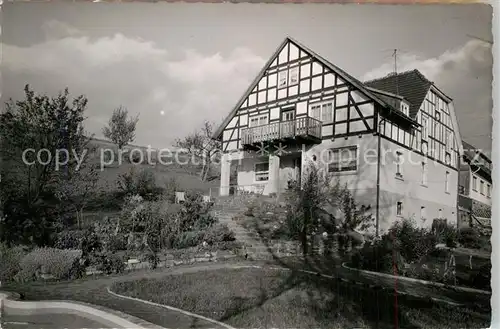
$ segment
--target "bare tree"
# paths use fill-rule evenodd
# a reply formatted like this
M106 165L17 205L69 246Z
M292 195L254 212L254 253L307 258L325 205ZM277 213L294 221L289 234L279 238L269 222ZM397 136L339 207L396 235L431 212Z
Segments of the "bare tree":
M202 128L190 134L182 139L178 139L176 142L176 146L187 151L188 154L198 159L202 159L202 168L200 173L200 177L203 182L207 179L214 157L218 155L220 150L220 142L213 140L212 137L214 128L214 124L209 121L204 121Z
M117 145L120 150L125 146L134 141L135 137L135 133L136 127L139 117L129 118L127 109L121 106L114 110L112 115L108 123L108 126L104 127L102 131L105 138L110 140Z
M80 168L80 170L69 173L62 173L55 193L57 198L68 206L75 212L78 230L79 229L83 220L83 212L91 197L96 191L99 178L99 170L97 164L90 164L84 168Z

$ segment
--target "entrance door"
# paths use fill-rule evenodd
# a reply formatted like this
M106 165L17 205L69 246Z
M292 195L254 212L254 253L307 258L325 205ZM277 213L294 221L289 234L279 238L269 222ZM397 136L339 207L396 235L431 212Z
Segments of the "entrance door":
M295 117L295 108L289 108L287 109L283 109L281 113L281 137L283 138L290 137L294 137L295 123L294 121Z
M295 109L284 109L282 112L282 116L281 120L284 121L290 121L294 120L295 116Z

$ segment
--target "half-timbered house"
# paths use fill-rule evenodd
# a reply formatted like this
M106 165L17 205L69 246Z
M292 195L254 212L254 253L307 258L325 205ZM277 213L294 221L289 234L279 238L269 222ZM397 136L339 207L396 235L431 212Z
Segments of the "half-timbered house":
M363 83L294 39L286 37L212 137L222 142L221 183L220 195L228 195L233 182L240 189L268 194L284 192L293 182L299 182L310 162L350 188L360 203L372 206L378 232L385 231L398 217L413 217L423 226L430 226L434 218L446 218L450 221L456 221L458 185L457 159L461 146L452 100L417 71L413 71ZM230 167L237 165L237 180L230 182Z

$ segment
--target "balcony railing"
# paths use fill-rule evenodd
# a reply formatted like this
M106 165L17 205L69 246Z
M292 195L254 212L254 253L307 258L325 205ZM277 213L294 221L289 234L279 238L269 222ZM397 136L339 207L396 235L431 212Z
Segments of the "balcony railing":
M247 145L263 142L268 142L273 140L277 140L300 137L317 140L321 140L322 136L322 122L311 117L303 117L292 120L275 122L265 125L242 129L242 144Z

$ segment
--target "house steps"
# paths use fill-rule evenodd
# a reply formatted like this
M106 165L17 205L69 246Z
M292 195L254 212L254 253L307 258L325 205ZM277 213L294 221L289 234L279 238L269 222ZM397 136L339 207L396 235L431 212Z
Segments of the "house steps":
M251 196L231 196L229 197L220 197L216 199L212 211L216 218L218 218L219 222L226 225L234 234L237 242L242 243L241 254L251 259L273 259L272 252L270 252L269 248L256 232L249 230L242 225L235 219L243 215L248 208L253 199ZM266 199L273 200L273 197L263 197Z

